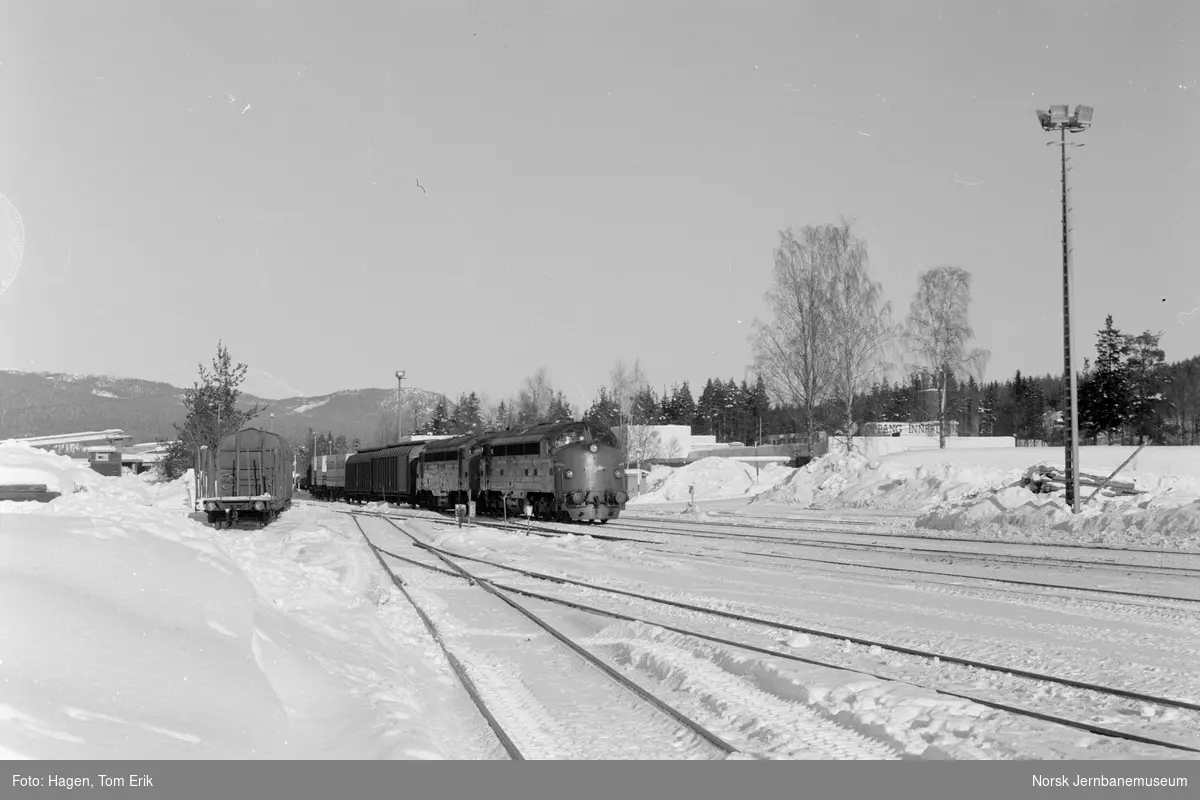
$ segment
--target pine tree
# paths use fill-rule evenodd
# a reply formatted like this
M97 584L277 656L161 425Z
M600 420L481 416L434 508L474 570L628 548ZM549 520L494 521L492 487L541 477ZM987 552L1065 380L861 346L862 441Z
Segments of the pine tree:
M1080 392L1079 403L1082 426L1094 437L1104 432L1110 438L1126 424L1131 398L1130 376L1127 361L1131 348L1127 337L1114 327L1112 315L1107 315L1104 329L1097 333L1097 357L1085 391Z
M176 439L168 445L166 455L160 463L160 472L168 479L177 478L193 465L198 448L203 446L215 451L223 437L239 430L264 409L258 404L243 412L236 408L241 393L238 388L244 380L248 367L243 363L234 365L226 347L219 341L211 372L200 365L200 379L189 389L184 390L183 404L188 413L183 425L175 423Z
M606 387L601 386L598 392L598 396L584 416L587 421L610 428L616 428L620 423L619 409L615 401L608 393Z
M469 394L460 394L458 402L454 409L451 424L451 432L457 435L463 435L477 433L484 430L484 426L479 398L474 391Z
M449 433L451 429L451 421L446 397L443 395L439 399L435 407L433 414L426 424L426 429L430 435L445 435Z
M699 435L716 435L718 408L719 410L719 390L713 379L708 378L697 402L693 425L693 431Z
M673 415L671 419L671 424L692 426L696 415L696 405L691 392L688 381L685 380L672 395L672 403Z
M996 411L999 399L999 387L997 383L993 382L984 390L983 399L979 407L980 423L979 436L993 437L996 420Z
M558 390L555 395L551 398L546 417L547 422L558 422L570 420L574 419L574 413L569 402L562 391Z
M497 408L496 417L496 424L500 430L507 430L512 428L516 423L516 416L514 408L502 400Z
M638 388L634 394L631 415L632 424L645 426L658 424L659 414L659 401L653 389L647 385Z
M1155 334L1148 330L1136 336L1127 335L1125 339L1128 349L1127 371L1129 382L1129 401L1128 418L1139 445L1144 444L1147 437L1159 437L1161 427L1157 413L1157 407L1162 397L1165 352L1159 345L1161 333Z

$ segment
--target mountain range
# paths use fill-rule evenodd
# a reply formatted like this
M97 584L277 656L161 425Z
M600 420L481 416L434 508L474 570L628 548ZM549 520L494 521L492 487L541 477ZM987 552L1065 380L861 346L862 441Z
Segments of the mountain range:
M139 443L174 438L174 424L184 422L183 389L166 383L108 376L0 370L0 439L38 436L119 428ZM363 447L396 437L396 389L367 388L341 391L321 396L272 399L245 394L240 397L239 408L251 408L255 403L267 407L252 424L280 433L295 445L305 442L309 430L345 436L348 443L357 438ZM429 418L441 395L421 389L406 387L401 391L405 433L414 432L417 423Z

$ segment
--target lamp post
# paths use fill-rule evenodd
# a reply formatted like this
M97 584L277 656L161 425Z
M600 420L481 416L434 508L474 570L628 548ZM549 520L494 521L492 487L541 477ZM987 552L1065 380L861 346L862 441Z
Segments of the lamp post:
M402 397L401 392L402 386L402 382L406 374L405 370L398 370L394 373L398 380L397 401L398 440L402 437Z
M1062 215L1064 357L1064 422L1066 474L1066 499L1074 514L1079 512L1078 444L1079 434L1076 372L1073 367L1073 341L1070 316L1073 286L1072 254L1070 244L1066 146L1083 146L1083 143L1067 142L1066 132L1080 133L1092 125L1093 107L1080 105L1069 115L1067 105L1053 105L1048 112L1037 110L1037 116L1044 131L1060 131L1060 140L1048 142L1047 146L1059 146L1061 158L1061 193Z

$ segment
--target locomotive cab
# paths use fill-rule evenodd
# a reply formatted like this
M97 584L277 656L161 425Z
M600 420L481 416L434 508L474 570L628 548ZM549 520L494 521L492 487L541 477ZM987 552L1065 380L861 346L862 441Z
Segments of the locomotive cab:
M607 429L581 425L566 429L554 440L552 452L554 463L555 493L561 500L561 515L572 521L598 521L602 523L618 516L629 497L623 490L624 477L618 440Z

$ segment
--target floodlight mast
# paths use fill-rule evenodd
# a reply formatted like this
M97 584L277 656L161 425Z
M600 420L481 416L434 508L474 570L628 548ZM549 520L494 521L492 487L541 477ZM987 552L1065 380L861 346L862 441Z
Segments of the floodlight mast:
M1092 125L1093 107L1077 105L1073 114L1068 114L1068 105L1054 105L1047 111L1035 111L1044 130L1060 132L1060 141L1046 143L1061 147L1061 179L1063 278L1064 376L1064 424L1066 483L1066 500L1073 513L1079 512L1078 446L1079 440L1077 375L1073 367L1074 351L1071 323L1071 308L1073 297L1073 266L1068 219L1067 146L1083 146L1079 143L1067 143L1066 132L1080 133Z
M396 370L395 375L398 381L397 400L398 442L402 436L402 407L401 403L402 399L402 382L406 374L405 370Z

